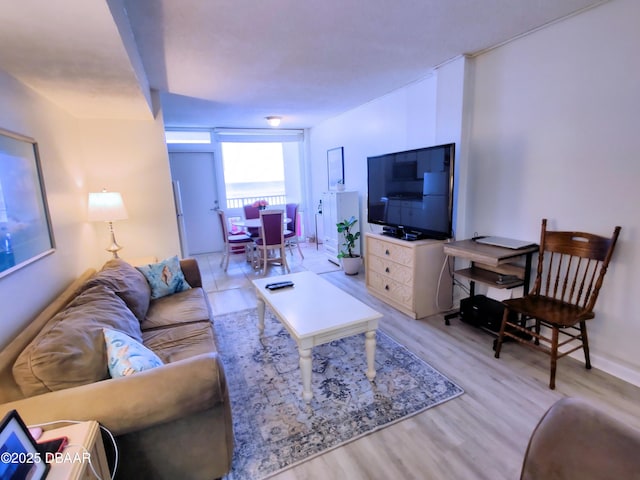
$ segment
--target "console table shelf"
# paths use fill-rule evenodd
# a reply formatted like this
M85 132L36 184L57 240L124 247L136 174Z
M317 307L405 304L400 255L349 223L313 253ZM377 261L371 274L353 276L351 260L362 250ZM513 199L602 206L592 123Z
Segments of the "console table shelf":
M454 271L454 275L465 278L469 281L469 297L473 298L475 294L475 282L501 289L511 289L522 286L528 294L531 272L532 255L538 251L538 245L533 245L519 249L513 249L477 243L475 240L469 239L444 244L444 254L467 260L471 263L469 267ZM458 316L460 312L445 315L445 322L448 326L450 318ZM524 265L516 263L524 258Z
M493 286L499 289L509 289L518 287L524 285L524 280L520 278L516 278L515 280L511 280L501 281L502 274L497 272L476 267L472 267L464 269L456 270L454 274L466 278L469 280L486 284Z
M446 254L450 256L465 258L475 263L480 263L495 267L510 263L522 256L529 256L538 250L538 246L536 245L519 249L512 249L478 243L473 240L469 239L467 240L457 241L445 244L444 249Z

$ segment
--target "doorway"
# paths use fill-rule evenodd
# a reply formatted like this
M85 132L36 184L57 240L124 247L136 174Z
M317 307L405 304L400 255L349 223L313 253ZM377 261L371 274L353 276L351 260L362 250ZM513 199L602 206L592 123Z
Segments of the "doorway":
M223 247L222 233L216 213L219 207L214 156L213 152L169 152L171 176L174 183L174 194L177 218L180 235L181 248L183 257L206 253L222 251Z

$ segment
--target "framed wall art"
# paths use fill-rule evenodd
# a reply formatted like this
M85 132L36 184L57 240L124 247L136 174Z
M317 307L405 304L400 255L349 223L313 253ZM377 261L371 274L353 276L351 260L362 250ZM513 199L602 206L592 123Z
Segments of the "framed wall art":
M328 180L328 189L331 191L335 191L339 189L337 184L344 184L344 147L339 147L337 148L329 149L327 152Z
M5 276L55 251L55 244L46 197L37 144L34 139L0 128L0 278Z

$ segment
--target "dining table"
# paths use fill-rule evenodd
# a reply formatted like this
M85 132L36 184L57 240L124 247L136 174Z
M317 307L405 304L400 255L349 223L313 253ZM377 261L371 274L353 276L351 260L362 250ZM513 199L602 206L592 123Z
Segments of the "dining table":
M231 220L231 224L239 227L254 228L261 228L261 223L260 218L242 219L238 218L238 219ZM284 217L283 222L285 225L291 222L292 218Z

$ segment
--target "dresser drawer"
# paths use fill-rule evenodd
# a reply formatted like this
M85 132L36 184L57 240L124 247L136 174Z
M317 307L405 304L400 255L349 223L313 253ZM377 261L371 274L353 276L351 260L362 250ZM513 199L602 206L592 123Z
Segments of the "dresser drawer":
M413 305L413 288L396 281L374 271L370 271L368 277L368 286L383 295L401 304L409 307Z
M375 255L370 255L367 267L370 271L375 272L381 275L409 286L413 286L413 268L400 264Z
M410 247L406 247L381 240L370 238L368 243L369 253L376 256L404 265L411 266L414 258L413 251Z

